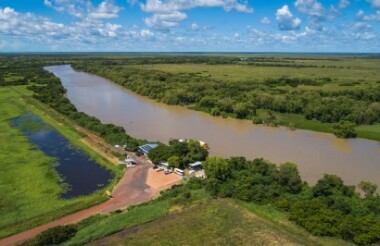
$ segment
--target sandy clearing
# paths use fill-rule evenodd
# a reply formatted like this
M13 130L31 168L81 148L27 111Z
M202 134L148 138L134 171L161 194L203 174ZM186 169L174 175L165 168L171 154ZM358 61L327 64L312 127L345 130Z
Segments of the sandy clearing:
M150 168L149 169L147 175L147 177L146 184L150 186L153 189L157 191L167 188L182 181L182 178L178 175L174 173L169 174L165 174L164 171L157 172L156 169Z

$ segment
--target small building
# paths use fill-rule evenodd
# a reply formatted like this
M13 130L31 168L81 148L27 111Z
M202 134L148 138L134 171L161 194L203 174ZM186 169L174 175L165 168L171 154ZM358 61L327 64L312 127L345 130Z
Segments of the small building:
M139 146L139 150L145 155L146 155L153 149L159 146L157 145L159 144L144 144L146 145Z

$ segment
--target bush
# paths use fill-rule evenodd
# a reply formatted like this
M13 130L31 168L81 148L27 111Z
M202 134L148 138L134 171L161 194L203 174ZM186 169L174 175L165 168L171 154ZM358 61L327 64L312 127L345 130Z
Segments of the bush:
M43 232L37 236L35 245L57 245L62 243L70 239L76 235L77 229L75 225L68 225L64 226L59 226L51 228Z
M347 121L340 121L340 122L334 125L334 134L339 137L344 138L354 138L358 135L357 134L355 130L355 124L351 122Z

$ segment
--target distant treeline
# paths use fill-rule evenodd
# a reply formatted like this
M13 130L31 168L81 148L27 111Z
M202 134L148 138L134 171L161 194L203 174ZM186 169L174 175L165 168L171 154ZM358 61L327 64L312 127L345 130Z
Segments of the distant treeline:
M183 73L176 74L159 71L138 69L124 66L110 65L106 62L91 62L87 61L75 63L74 68L105 77L141 95L172 105L188 105L199 110L205 111L215 115L226 115L244 119L251 119L256 116L257 110L262 109L282 113L292 113L304 115L305 119L315 119L325 123L351 122L355 125L380 123L380 86L376 89L370 88L336 91L308 90L304 89L290 90L285 86L296 87L303 85L319 86L328 83L333 79L326 77L314 79L306 79L287 77L275 79L267 79L261 82L256 80L235 82L224 80L217 80L194 73L189 74Z
M301 226L314 235L336 237L362 245L368 245L380 242L380 197L376 192L377 186L369 182L361 182L358 186L364 197L355 191L355 186L347 186L340 177L333 175L325 175L313 187L301 181L296 164L286 163L278 166L262 159L257 159L249 161L242 157L237 157L226 159L212 157L203 162L207 178L204 182L206 188L214 197L229 197L262 204L270 204L289 213L289 219Z

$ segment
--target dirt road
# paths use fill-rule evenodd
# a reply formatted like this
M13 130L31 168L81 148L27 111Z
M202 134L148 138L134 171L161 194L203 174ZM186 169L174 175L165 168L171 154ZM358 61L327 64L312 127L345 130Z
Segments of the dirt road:
M138 164L135 168L131 168L127 170L117 185L112 193L113 198L101 204L95 206L75 213L43 225L0 240L0 245L3 246L18 244L34 237L40 233L50 228L60 225L75 223L99 213L105 213L124 208L130 205L142 203L154 198L158 194L159 190L153 189L145 183L149 169L152 166L142 158L138 158Z

